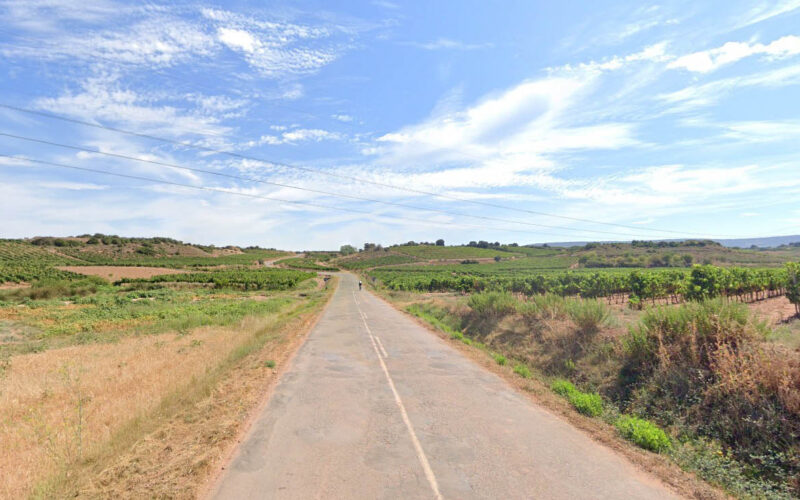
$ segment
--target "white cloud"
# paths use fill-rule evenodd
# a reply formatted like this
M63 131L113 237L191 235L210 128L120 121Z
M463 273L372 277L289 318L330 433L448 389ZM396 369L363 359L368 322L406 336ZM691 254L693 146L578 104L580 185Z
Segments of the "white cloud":
M753 7L746 13L738 16L738 20L733 29L737 29L759 23L777 16L783 15L794 11L800 8L800 0L779 0L774 2L763 2Z
M348 123L353 121L353 117L351 115L345 114L335 114L331 115L331 117L339 121L343 122Z
M677 91L663 93L657 96L658 98L671 106L669 111L674 112L686 111L695 108L712 105L724 96L734 90L752 87L777 87L800 84L800 63L764 72L741 76L737 76L716 80L703 84L689 86Z
M440 50L474 50L487 48L491 48L493 45L489 43L476 44L474 43L467 43L447 38L440 38L429 42L406 42L405 45L407 45L431 51Z
M77 36L73 30L64 30L25 44L6 44L1 51L7 57L51 60L77 60L99 67L118 67L122 64L143 65L156 67L172 65L196 56L209 57L216 51L216 43L215 38L204 32L201 27L165 14L155 14L138 21L132 19L124 29L114 29L84 30Z
M99 77L90 79L83 83L83 92L66 94L53 98L41 98L34 101L37 108L81 118L90 121L101 121L121 124L128 128L157 135L164 134L173 137L181 137L190 134L221 136L228 134L230 129L220 124L218 118L211 113L207 114L201 110L188 111L169 105L154 105L154 99L120 86L115 77Z
M417 163L459 162L479 165L491 161L495 169L505 168L511 171L542 168L551 164L542 157L553 153L584 149L614 149L635 143L632 125L619 123L573 124L568 110L588 92L592 85L592 78L571 77L551 77L524 82L502 93L488 98L463 110L449 111L416 125L380 136L373 146L365 148L365 152L380 155L378 161L401 165Z
M283 126L270 126L274 130L284 132L278 136L276 135L262 135L258 141L252 142L247 144L248 147L265 144L270 145L293 144L305 142L315 142L343 140L346 137L339 133L321 129L307 129L301 128L284 131L287 127Z
M686 55L675 60L668 65L669 69L681 68L692 72L707 73L715 70L725 65L733 63L745 58L756 55L765 55L772 59L778 59L800 54L800 37L791 35L776 40L768 44L740 42L728 42L719 47Z
M218 36L220 40L230 48L235 49L239 49L249 54L253 54L260 45L260 44L256 38L248 32L240 29L220 28L218 30Z
M313 72L336 60L347 46L330 41L334 35L347 30L343 27L335 26L307 26L285 22L265 21L227 11L203 8L202 12L205 17L219 24L217 28L217 37L220 42L233 51L239 52L250 65L265 76L274 77ZM314 40L314 45L305 44Z
M45 188L61 190L88 191L106 190L109 186L89 183L67 182L45 182L40 185Z
M668 42L659 42L648 46L640 51L622 56L615 55L611 57L597 61L593 60L587 63L569 64L547 69L551 74L555 74L575 72L598 72L619 70L627 67L632 63L646 62L657 63L662 63L674 58L666 52L668 46Z

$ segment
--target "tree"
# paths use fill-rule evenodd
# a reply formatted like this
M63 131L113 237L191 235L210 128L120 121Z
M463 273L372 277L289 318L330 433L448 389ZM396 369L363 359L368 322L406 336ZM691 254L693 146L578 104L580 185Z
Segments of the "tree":
M436 246L445 246L445 240L443 239L439 239L435 241Z
M349 245L342 245L340 248L340 253L343 255L349 255L357 252L357 249L351 245L347 244Z
M786 268L788 277L787 282L786 295L789 300L795 307L797 315L800 315L800 263L787 263Z

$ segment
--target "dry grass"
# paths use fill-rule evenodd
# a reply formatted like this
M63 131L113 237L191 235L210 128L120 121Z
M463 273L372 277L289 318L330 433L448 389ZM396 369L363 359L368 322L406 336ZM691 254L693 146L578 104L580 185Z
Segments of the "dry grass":
M97 276L113 282L125 278L133 279L140 278L144 279L159 275L168 274L177 274L187 272L184 270L163 268L151 267L123 266L59 266L57 269L85 275Z
M79 460L95 445L109 438L121 424L152 409L166 392L173 390L221 361L239 344L241 333L231 329L203 328L190 335L180 336L169 334L128 339L115 344L77 346L12 357L0 397L0 447L4 452L0 457L0 468L8 474L0 486L0 498L19 498L29 494L33 485L42 473Z
M79 345L37 353L17 355L5 360L0 379L0 466L4 476L0 486L0 498L21 498L31 494L35 484L57 471L74 469L98 454L120 430L163 406L165 396L188 387L253 342L254 338L273 327L277 318L285 316L287 312L256 318L247 318L234 328L204 327L183 335L173 333L127 338L115 343ZM229 387L223 394L237 393ZM236 407L241 407L242 402L234 402Z
M0 485L0 498L62 498L79 496L83 498L196 498L215 469L227 455L252 411L262 400L291 354L297 349L332 288L325 291L299 301L277 313L247 318L232 328L204 327L185 335L168 334L127 339L116 344L77 346L12 358L14 365L3 385L0 406L0 449L11 451L0 456L0 470L9 471L13 480ZM79 429L81 436L79 457L77 434ZM12 416L30 414L36 418Z

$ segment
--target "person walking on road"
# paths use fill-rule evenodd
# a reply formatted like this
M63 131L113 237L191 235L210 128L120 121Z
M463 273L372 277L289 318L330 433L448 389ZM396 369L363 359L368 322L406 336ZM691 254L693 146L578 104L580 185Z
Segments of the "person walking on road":
M358 283L359 290L363 289L362 288L362 282L360 279Z

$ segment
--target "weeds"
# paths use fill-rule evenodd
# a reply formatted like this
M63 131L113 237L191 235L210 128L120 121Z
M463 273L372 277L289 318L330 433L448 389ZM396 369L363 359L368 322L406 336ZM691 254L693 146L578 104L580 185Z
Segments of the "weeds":
M646 420L631 416L622 416L616 421L615 426L623 437L640 447L657 453L661 453L670 450L672 446L668 437L664 431L654 424Z
M561 379L557 379L551 385L551 389L557 394L566 398L579 413L592 417L596 417L602 415L604 407L602 397L595 393L585 393L578 390L571 382Z
M517 300L508 292L499 292L491 291L487 292L473 294L469 297L468 302L469 307L479 316L497 318L510 314L516 311L517 305Z
M497 364L502 366L506 364L508 362L507 361L506 357L501 354L494 354L493 357L494 359Z
M524 378L531 378L532 375L530 370L526 365L520 364L516 364L514 367L513 371L518 375Z
M267 360L266 362L265 360L264 366L271 369L276 367L276 362L273 360Z
M566 301L566 309L569 316L583 334L592 334L597 332L601 327L607 323L610 317L610 311L606 304L595 299L583 299L579 300L572 300Z

